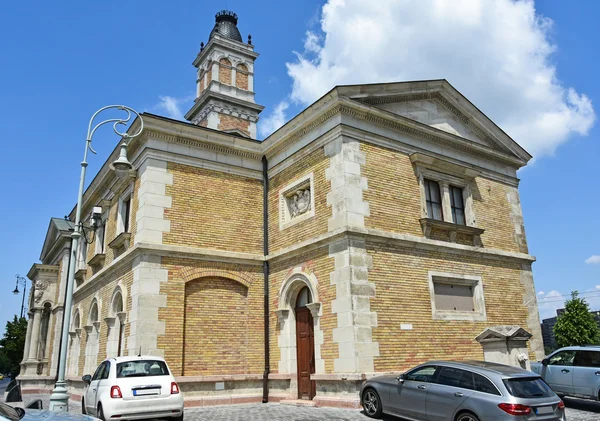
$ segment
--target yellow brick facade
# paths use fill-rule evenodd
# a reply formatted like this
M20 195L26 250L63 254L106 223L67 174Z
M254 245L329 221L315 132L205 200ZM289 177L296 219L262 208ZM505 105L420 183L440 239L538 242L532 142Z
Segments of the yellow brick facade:
M270 179L269 186L269 250L273 252L312 238L327 232L328 219L331 215L331 211L327 204L327 194L330 190L330 185L325 176L325 171L329 164L329 160L325 155L323 148L319 148L291 165ZM289 184L294 182L311 173L314 177L314 200L315 216L299 224L280 230L280 217L279 192Z
M165 258L162 265L169 270L169 281L161 286L161 294L167 295L167 307L159 309L159 319L165 322L166 333L158 338L158 347L165 350L165 357L176 375L203 376L225 374L254 374L262 372L264 365L263 356L263 297L262 266L244 266L195 261L187 259Z
M505 263L479 257L465 257L443 252L420 251L410 248L394 247L371 242L368 246L368 252L373 258L373 269L369 271L369 281L375 283L377 290L376 296L371 300L371 310L377 312L378 324L373 330L373 338L379 343L380 357L375 359L375 368L378 372L401 371L417 364L436 359L483 360L482 346L474 340L487 326L502 325L514 325L527 326L528 309L523 305L524 287L520 281L522 265L515 263ZM482 280L487 318L485 322L433 320L428 271L436 271L460 275L480 276ZM401 330L401 324L412 324L412 330Z
M167 195L172 196L172 207L165 210L165 218L170 220L170 232L164 234L163 241L168 244L251 253L261 253L263 244L262 239L262 182L258 180L211 170L202 169L180 164L168 163L168 171L173 174L173 185L167 187Z

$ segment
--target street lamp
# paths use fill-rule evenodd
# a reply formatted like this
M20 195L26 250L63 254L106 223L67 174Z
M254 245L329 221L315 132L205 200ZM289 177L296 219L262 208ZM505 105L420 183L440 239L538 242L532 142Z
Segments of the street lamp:
M16 286L12 293L17 296L20 292L18 288L18 287L20 283L23 287L23 295L21 308L20 317L21 318L23 317L24 307L24 302L26 290L27 280L26 278L21 276L18 274L16 274Z
M81 171L76 213L75 228L72 234L71 258L69 264L64 307L64 315L61 338L58 373L58 377L50 399L49 409L58 412L67 412L69 396L67 392L65 378L67 350L68 344L73 288L78 245L83 229L81 221L81 212L87 163L88 150L95 154L91 146L92 138L96 130L101 126L108 123L114 123L113 129L116 134L122 137L124 141L121 145L119 158L110 166L119 178L123 179L134 166L127 160L127 140L137 136L143 131L143 121L140 115L133 109L122 105L110 105L99 109L92 117L89 122L83 161L81 163ZM98 114L107 109L115 109L127 112L126 118L118 118L108 119L97 124L92 128L95 119ZM131 118L131 112L141 119L139 130L133 135L119 132L118 126L122 125L126 126Z

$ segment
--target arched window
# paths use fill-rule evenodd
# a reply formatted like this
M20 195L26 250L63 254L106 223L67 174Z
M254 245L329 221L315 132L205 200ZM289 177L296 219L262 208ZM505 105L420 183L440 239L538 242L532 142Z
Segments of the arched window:
M248 70L247 66L241 63L236 66L236 87L244 90L248 90Z
M98 303L95 299L89 312L88 323L85 327L87 335L87 340L85 354L84 374L91 374L96 368L98 358L99 344L99 330L98 332L99 325L98 320L99 314Z
M108 357L123 355L124 339L124 322L125 324L123 298L120 288L117 288L113 295L108 318L106 319L108 327L108 336L106 344L106 352Z
M300 308L304 307L312 302L311 296L309 288L306 286L301 289L299 293L296 302L296 308Z
M46 356L49 326L50 325L51 307L51 303L45 303L43 309L41 322L40 329L40 335L38 343L38 360L44 360Z
M228 85L232 85L232 66L230 61L226 58L221 58L219 61L219 81L224 84Z
M68 364L68 374L72 376L77 376L78 374L80 350L80 335L81 319L80 315L79 310L76 310L74 319L72 324L72 328L70 332L69 331L70 338Z

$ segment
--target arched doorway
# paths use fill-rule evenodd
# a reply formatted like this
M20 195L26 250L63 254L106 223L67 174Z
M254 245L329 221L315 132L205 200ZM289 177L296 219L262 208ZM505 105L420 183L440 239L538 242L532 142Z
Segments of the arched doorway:
M312 299L309 287L305 286L299 292L296 301L295 309L296 327L297 363L298 387L298 398L310 400L315 396L316 388L315 381L310 379L311 374L315 373L314 331L314 321L310 309L306 306L312 303Z

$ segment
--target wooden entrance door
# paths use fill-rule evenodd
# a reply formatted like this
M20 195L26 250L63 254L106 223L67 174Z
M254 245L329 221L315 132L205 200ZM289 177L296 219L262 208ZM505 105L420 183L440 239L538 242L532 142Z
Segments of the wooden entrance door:
M313 319L310 310L306 307L296 308L296 332L297 354L298 390L298 398L301 399L311 400L315 395L316 389L315 381L310 380L310 375L315 373L314 342L314 332Z

